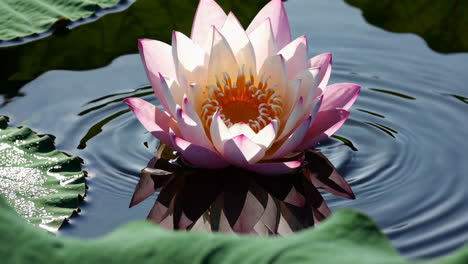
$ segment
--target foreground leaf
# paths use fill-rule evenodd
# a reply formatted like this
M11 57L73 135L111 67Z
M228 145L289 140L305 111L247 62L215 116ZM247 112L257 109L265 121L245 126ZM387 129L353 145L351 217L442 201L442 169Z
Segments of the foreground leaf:
M48 235L47 233L28 224L17 215L0 196L0 254L3 263L71 264L88 263L107 263L122 264L126 263L155 264L169 263L174 264L190 263L195 264L221 263L226 264L236 263L251 264L295 263L360 264L408 264L412 263L441 264L464 264L468 262L468 247L447 258L429 261L408 261L396 252L377 227L366 215L353 211L339 211L318 227L285 237L263 238L248 236L237 236L219 233L175 232L164 230L149 222L134 222L105 237L94 240L79 240Z
M8 127L7 118L0 116L0 194L4 195L11 206L29 222L51 231L56 231L68 217L78 210L79 201L84 196L86 188L84 178L85 174L81 169L81 160L77 157L69 156L55 149L52 138L47 135L38 135L28 128L22 127L17 129Z
M22 1L14 0L2 0L2 4L0 4L0 34L0 40L6 40L44 32L51 28L53 24L59 21L74 21L83 18L89 17L101 8L107 8L115 5L121 0L69 0L65 1L61 0Z

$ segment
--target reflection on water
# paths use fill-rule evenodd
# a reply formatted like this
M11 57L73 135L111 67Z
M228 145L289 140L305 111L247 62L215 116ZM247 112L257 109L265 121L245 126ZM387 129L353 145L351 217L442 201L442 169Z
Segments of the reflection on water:
M126 110L122 110L107 117L95 124L91 126L85 136L81 139L79 145L76 147L79 149L83 149L85 148L88 141L102 132L103 130L102 131L103 126L110 122L116 118L126 113L131 112L129 111L131 110L127 109Z
M458 52L468 52L468 22L468 1L452 0L417 0L405 1L383 0L345 0L348 4L361 9L365 18L369 23L393 32L408 33L414 33L424 38L430 47L436 51L445 53Z
M143 86L145 87L138 88L131 92L124 92L112 94L100 97L101 98L94 99L84 104L85 105L87 105L95 103L112 97L116 97L122 95L126 95L126 97L123 97L124 99L128 97L133 97L136 95L132 95L135 93L139 91L149 91L151 88L151 86ZM86 110L84 111L79 113L79 115L87 114L85 112ZM118 98L120 99L116 99L123 101L123 99L122 98ZM107 105L108 104L104 104L103 106ZM114 101L111 102L114 102L115 100Z
M399 134L398 133L397 131L393 129L388 127L381 124L368 122L365 122L365 123L382 131L386 134L394 138L395 138L395 134Z
M451 94L449 95L459 100L464 103L468 104L468 98L463 96Z
M152 88L149 85L144 87L135 89L133 92L125 92L108 95L92 100L86 103L85 106L102 101L109 98L116 97L121 95L125 95L124 97L120 97L92 107L78 113L78 116L82 116L93 112L102 108L106 107L111 104L121 104L124 99L131 97L141 97L153 94ZM85 136L81 139L77 149L84 149L88 141L102 132L102 127L116 118L130 111L129 109L125 109L106 117L90 127L88 131ZM140 91L146 91L144 92L138 92Z
M118 98L108 102L92 107L85 110L77 114L80 116L85 115L92 112L107 106L107 105L115 103L120 103L125 99L128 97L142 97L150 94L154 94L152 90L147 92L141 93L131 94L128 96L122 98ZM130 93L125 93L128 94Z
M361 109L357 109L355 110L360 111L374 116L382 118L384 118L386 117L382 115L368 110Z
M330 211L323 198L316 188L321 188L334 194L351 199L355 198L348 185L325 156L314 151L307 151L304 156L305 160L303 169L289 175L273 176L261 175L232 167L217 170L195 169L186 167L173 155L171 150L162 145L158 149L156 155L141 172L140 180L136 187L130 203L130 207L137 205L159 190L158 197L146 218L164 227L173 230L217 231L231 233L255 234L261 236L290 234L316 225L330 215Z
M358 151L358 150L353 144L350 140L342 136L336 135L336 134L331 137L340 141L347 146L352 150L354 151ZM320 142L319 144L321 144Z
M357 9L352 8L340 1L295 0L286 2L294 35L306 34L310 42L309 56L324 52L333 52L334 64L331 83L350 82L361 84L363 88L347 122L337 135L321 143L318 149L328 157L351 185L358 199L349 201L323 193L331 209L356 208L372 216L400 251L410 257L432 257L445 254L468 242L468 207L466 189L468 185L466 156L468 129L466 118L468 54L443 55L430 50L419 37L407 34L397 34L384 31L366 23ZM58 149L83 157L89 175L89 191L80 216L71 220L71 225L61 231L63 235L90 237L102 235L131 220L144 219L154 203L155 195L129 210L128 203L141 170L152 157L158 143L139 123L124 104L117 101L130 95L151 92L141 89L149 84L137 54L119 57L106 67L88 71L49 71L20 89L25 95L0 108L1 114L12 116L12 126L27 125L40 132L57 135ZM152 94L141 97L155 104L159 104ZM76 149L84 139L87 148ZM115 55L107 54L108 61ZM93 67L104 65L96 62Z
M405 94L393 91L382 89L372 88L368 88L373 91L374 91L388 94L396 96L402 98L410 100L414 100L417 99L413 97Z

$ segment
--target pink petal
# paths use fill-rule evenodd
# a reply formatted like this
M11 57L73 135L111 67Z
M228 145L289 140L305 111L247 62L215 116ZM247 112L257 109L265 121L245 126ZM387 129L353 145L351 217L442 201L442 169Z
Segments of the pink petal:
M290 27L286 11L281 0L272 0L258 13L249 26L246 31L249 34L257 29L266 19L270 19L273 31L278 48L282 48L291 41L291 34Z
M255 163L262 159L265 154L265 150L263 148L252 141L245 135L241 134L232 138L228 140L224 143L224 148L223 157L231 163L241 167L247 166L251 164Z
M297 147L303 140L310 125L312 121L312 116L310 116L289 136L274 154L270 157L267 159L278 159L284 157L294 151Z
M184 112L182 108L177 107L177 123L179 128L181 132L182 137L186 140L194 144L199 145L211 150L214 150L212 145L210 141L206 135L203 125L200 123L198 123L191 118Z
M316 103L315 101L314 106L311 112L312 120L315 120L321 108L321 106L323 102L323 95L319 96L321 97L316 98Z
M139 52L146 70L152 72L158 76L160 72L164 76L173 79L175 78L175 70L171 46L163 42L157 40L145 39L139 39L138 44Z
M293 80L288 80L287 85L287 89L283 89L282 93L281 94L283 106L283 111L288 112L290 112L295 104L297 103L301 95L301 91L302 81L303 80L297 79Z
M182 95L185 93L185 87L192 83L206 83L206 64L205 60L206 54L204 50L197 45L189 38L182 33L174 31L172 35L172 50L176 72L179 83L184 89L179 89L181 94L178 98L182 99ZM177 103L181 103L179 100Z
M169 106L162 92L160 76L173 79L176 78L176 74L175 69L174 62L172 54L172 48L167 44L156 40L144 39L140 39L138 42L139 51L149 80L152 86L156 96L159 100L164 108L169 111Z
M232 138L232 136L229 130L220 116L220 114L218 110L213 116L212 118L212 122L210 127L210 131L211 139L215 147L220 153L224 153L224 142Z
M188 89L187 90L187 97L192 105L194 109L201 109L204 96L203 92L204 92L205 89L201 85L196 83L191 83L193 84L190 84Z
M319 112L315 120L312 125L309 129L304 139L303 143L301 143L300 149L307 149L312 147L321 141L326 139L332 135L342 126L349 116L350 113L346 110L342 109L334 109L321 112Z
M232 50L236 58L237 63L240 67L244 67L246 71L252 70L252 72L256 72L255 57L254 50L250 41L245 31L240 23L232 12L230 12L221 30L222 35L224 36Z
M287 118L286 122L280 135L277 139L277 141L280 140L289 135L289 134L298 124L298 122L302 121L301 119L303 115L303 97L300 97L298 101L290 114Z
M252 138L251 139L257 144L264 147L266 149L270 148L276 138L276 136L278 132L279 127L278 122L277 120L272 120L272 122L270 123L262 129Z
M297 168L301 166L302 161L289 161L287 162L270 162L251 164L247 166L244 167L245 169L256 172L261 174L274 175L286 174Z
M162 142L172 148L172 144L169 138L169 129L171 128L177 131L177 126L175 122L169 115L150 103L142 99L138 98L128 98L123 101L131 108L137 118L144 127L152 134Z
M314 57L310 59L310 68L320 68L320 72L317 78L318 83L318 87L322 88L322 89L326 87L330 78L331 73L332 69L332 54L330 53L324 53L326 54L321 54Z
M169 133L171 143L175 150L179 152L184 161L189 163L191 165L196 167L214 169L219 168L223 168L229 166L227 162L215 152L201 146L193 144L181 138L177 137L175 133L171 129Z
M270 19L266 19L260 26L256 28L253 32L249 33L249 38L252 44L255 54L257 73L261 74L260 70L264 63L267 58L276 54L278 50L277 45L275 41L271 25Z
M302 36L288 44L277 53L282 55L285 61L287 70L287 75L289 80L294 79L298 73L309 68L309 64L307 60L308 53L307 40L306 36Z
M246 135L249 139L252 139L256 134L249 125L242 122L238 123L236 123L230 127L229 126L229 130L232 136L237 136L242 134Z
M284 96L289 91L284 91L288 81L287 77L286 66L284 59L281 55L274 55L267 58L264 62L259 72L262 77L264 73L264 80L268 80L268 86L271 87L274 85L276 85L275 91Z
M301 80L300 87L300 96L302 96L305 100L305 105L308 106L307 109L310 110L305 112L309 113L313 106L310 105L317 96L317 83L318 83L317 79L320 73L320 69L318 68L310 68L303 71L299 72L295 78Z
M198 124L202 125L203 124L199 116L194 107L187 96L188 95L184 95L183 101L182 108L185 112L192 120Z
M209 33L211 30L211 26L214 26L218 28L222 27L225 21L227 16L223 10L215 1L211 0L200 0L195 16L193 24L192 23L191 39L197 44L201 47L210 47L212 43L207 43L209 38Z
M334 84L327 87L324 92L324 96L323 103L319 111L324 111L334 109L343 109L348 110L353 104L357 98L359 94L361 86L355 84L349 83L341 83L337 84Z
M159 91L167 106L166 110L170 113L172 117L175 117L176 104L174 100L174 98L166 80L160 73L159 75L160 85L160 89Z
M212 27L213 41L211 48L211 50L208 68L208 83L212 84L216 83L216 75L221 79L223 78L222 73L227 73L233 81L237 76L239 67L236 60L234 55L228 43L222 34L214 27Z

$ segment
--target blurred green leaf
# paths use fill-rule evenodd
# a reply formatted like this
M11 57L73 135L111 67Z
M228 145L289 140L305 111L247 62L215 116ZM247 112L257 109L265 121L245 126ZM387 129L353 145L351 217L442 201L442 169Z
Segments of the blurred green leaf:
M56 23L67 22L89 17L99 9L111 7L117 4L121 0L48 0L34 1L2 0L0 3L0 40L7 40L47 31Z
M77 157L69 156L55 149L52 136L44 135L38 135L27 127L13 128L9 127L6 117L0 116L0 194L4 195L11 206L29 222L51 231L57 230L65 220L78 210L79 201L85 194L85 174L81 169L81 160Z
M468 248L465 248L446 258L427 261L411 261L404 258L392 247L387 239L367 216L355 211L339 211L318 227L284 237L273 237L265 238L216 233L184 232L175 232L162 229L149 222L137 222L129 224L107 236L93 240L89 239L85 241L50 235L22 221L0 196L0 254L3 263L35 263L39 264L108 263L120 264L127 263L178 264L187 263L198 264L221 263L226 264L237 263L250 264L297 263L360 264L466 264L468 260Z
M374 25L389 31L403 33L414 33L422 37L426 41L430 48L438 52L447 53L468 51L468 1L462 0L376 0L344 0L349 4L362 10L364 18L370 23Z
M55 69L82 70L90 69L104 66L120 55L138 52L137 39L142 38L150 38L170 42L172 30L177 30L189 35L198 0L138 0L127 9L121 12L109 14L93 22L79 26L66 33L50 36L39 40L16 46L0 48L0 58L5 62L0 65L0 93L9 98L17 96L21 87L44 72ZM252 1L247 4L241 0L218 0L217 2L227 11L233 11L245 26L269 0L260 0Z

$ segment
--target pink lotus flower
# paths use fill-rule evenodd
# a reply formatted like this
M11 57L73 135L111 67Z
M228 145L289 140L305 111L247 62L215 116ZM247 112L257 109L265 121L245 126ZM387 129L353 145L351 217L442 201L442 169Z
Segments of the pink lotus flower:
M255 17L245 31L233 13L226 14L214 0L201 0L196 13L190 38L179 32L173 32L172 46L156 40L139 39L139 49L149 79L163 110L139 98L129 98L125 100L144 127L163 143L179 153L183 161L191 166L203 168L222 168L232 165L263 174L283 174L299 167L304 157L303 150L311 148L337 131L349 116L348 110L357 98L361 86L349 83L343 83L327 86L332 67L332 54L322 54L307 60L307 38L302 36L292 40L288 19L281 0L272 0Z

